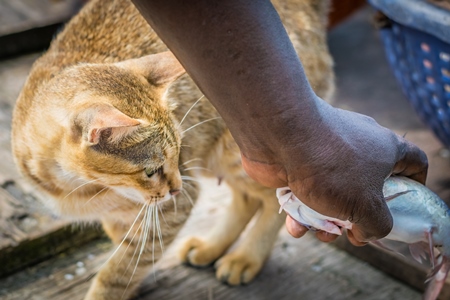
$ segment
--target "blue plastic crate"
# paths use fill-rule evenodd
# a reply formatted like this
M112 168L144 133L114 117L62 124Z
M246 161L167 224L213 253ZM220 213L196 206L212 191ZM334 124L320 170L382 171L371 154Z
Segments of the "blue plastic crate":
M395 76L403 91L423 122L429 126L446 147L450 148L450 12L432 5L422 0L368 0L372 5L392 20L391 24L380 30L387 57Z

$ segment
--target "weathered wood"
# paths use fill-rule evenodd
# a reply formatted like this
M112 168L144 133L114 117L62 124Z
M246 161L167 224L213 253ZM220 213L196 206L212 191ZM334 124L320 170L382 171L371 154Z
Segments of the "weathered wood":
M448 0L427 0L431 3L438 6L443 8L449 11L450 11L450 1Z
M332 0L331 5L329 17L329 25L328 23L329 28L332 28L347 18L354 13L363 6L367 4L367 2L363 0Z
M52 24L60 23L65 21L73 15L81 6L82 1L78 0L18 0L14 1L6 0L0 0L1 15L0 22L0 36L16 33L36 27L41 27Z
M217 187L215 180L202 180L202 192L198 205L194 208L192 217L173 245L166 250L164 257L158 264L158 270L150 274L142 286L138 299L159 299L163 300L176 299L298 299L312 300L317 299L355 300L360 299L406 299L411 300L420 299L420 294L361 261L329 245L317 241L314 236L309 234L300 240L292 239L283 228L272 254L259 276L250 285L239 287L230 287L219 282L216 278L212 267L198 269L181 265L176 255L177 248L187 235L196 234L202 236L214 221L224 213L224 207L229 203L231 194L226 186ZM106 250L110 249L109 243L100 240L65 256L52 259L28 270L12 275L4 281L0 281L0 299L11 300L28 299L81 300L89 285L88 279L110 255Z
M78 227L72 227L67 220L58 219L48 210L43 207L39 200L40 196L34 187L22 179L18 173L13 161L10 144L12 110L18 94L26 78L32 63L39 56L34 54L20 58L1 62L0 69L0 178L0 277L4 276L27 266L41 261L66 250L71 247L78 246L101 235L101 231L94 227L86 227L82 230Z
M16 243L27 236L20 228L16 223L25 216L27 215L27 210L23 207L19 201L11 196L7 191L0 187L0 248L3 248L12 242Z
M384 272L394 277L419 290L424 291L425 287L425 282L427 278L427 274L431 271L431 267L417 262L411 257L403 257L397 254L379 248L375 246L370 245L363 247L356 247L350 244L347 239L339 239L334 243L337 247L350 253L356 257L367 262ZM450 276L446 281L438 299L450 299Z
M143 286L139 299L307 299L420 299L419 293L362 262L331 246L318 242L310 235L295 241L283 229L272 254L262 272L253 283L245 287L233 288L220 284L215 278L213 268L195 269L180 265L175 255L176 245L187 235L204 233L222 212L230 196L225 187L217 187L213 181L203 181L205 188L200 205L193 210L193 217L159 265L161 270L150 276ZM425 149L432 159L428 185L447 200L448 164L437 141L421 123L403 98L386 64L380 45L374 42L374 37L367 21L371 12L364 10L333 31L330 36L330 47L336 61L338 88L335 104L340 107L358 111L375 117L380 123L401 133L409 132L407 136ZM71 251L0 280L0 299L82 299L89 284L86 280L108 257L109 242L101 241L80 249L71 241L64 241L72 235L51 221L52 216L47 213L48 221L39 223L36 228L44 228L48 222L58 229L31 236L27 231L30 243L27 249L32 250L32 242L41 238L42 244L53 243L55 248L63 244ZM34 197L39 197L33 187L23 182L15 170L10 151L9 142L11 110L18 92L32 61L37 57L35 55L0 63L0 179L0 185L6 193L7 209L0 214L13 221L1 220L2 226L16 226L14 230L23 230L14 222L15 216L23 215L23 208L38 220L46 219L45 212L33 207ZM377 258L374 263L378 267L388 267L388 271L418 288L423 287L424 270L419 272L410 260L399 263L400 258L388 256L382 250L366 247L354 249L340 245L353 254L358 255L355 251L363 251L363 259ZM5 256L5 261L17 258L26 261L27 254L11 253ZM75 240L84 239L76 233L71 237ZM25 239L19 240L9 244L20 245ZM56 232L57 238L52 238L52 232ZM437 167L442 173L434 173Z
M15 274L0 281L0 299L82 299L89 284L89 279L92 275L108 257L108 251L111 247L110 241L105 240L99 240L80 248L73 247L66 252L36 266Z
M81 7L82 0L0 0L0 58L30 51L41 51L47 48L52 38L58 29L66 21Z
M67 250L84 244L89 241L96 239L103 234L99 227L89 227L87 226L77 227L73 225L64 225L68 222L54 222L52 228L46 232L39 232L39 235L33 236L21 236L21 242L1 249L0 256L0 277L10 274L31 265L41 262Z

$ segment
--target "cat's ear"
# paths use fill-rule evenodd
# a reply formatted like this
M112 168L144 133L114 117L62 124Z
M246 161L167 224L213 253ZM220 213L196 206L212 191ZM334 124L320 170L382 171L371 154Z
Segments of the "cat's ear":
M84 120L80 120L85 124L85 138L90 146L95 145L99 143L102 138L104 138L111 142L115 142L126 136L135 130L142 122L126 115L111 105L100 105L91 107L84 111L80 116Z
M161 52L161 53L144 56L136 59L131 59L117 63L116 65L127 69L142 75L153 85L165 88L178 78L185 73L185 70L176 58L170 51Z

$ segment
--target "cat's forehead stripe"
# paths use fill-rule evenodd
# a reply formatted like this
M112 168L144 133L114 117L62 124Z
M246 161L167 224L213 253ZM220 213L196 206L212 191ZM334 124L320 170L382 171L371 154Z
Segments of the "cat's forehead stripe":
M116 156L137 165L143 165L141 164L158 166L164 163L165 159L164 149L168 146L173 146L174 142L170 137L158 131L149 133L143 129L137 133L141 138L146 133L147 133L146 137L140 141L136 141L136 137L132 137L126 138L117 143L111 143L108 141L109 135L108 137L109 132L103 132L100 141L97 145L92 146L92 149L104 154Z

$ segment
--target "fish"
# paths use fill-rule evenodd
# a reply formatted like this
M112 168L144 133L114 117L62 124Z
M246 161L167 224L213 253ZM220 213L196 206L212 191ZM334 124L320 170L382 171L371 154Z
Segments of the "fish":
M450 269L450 210L444 201L432 191L425 186L411 179L400 176L391 176L384 181L383 192L385 200L393 218L393 228L387 236L371 243L379 247L392 251L398 252L389 246L386 240L390 240L408 244L412 257L421 263L428 257L432 267L427 280L427 284L423 299L428 300L436 300L444 285ZM341 220L323 215L311 209L295 196L288 187L276 189L281 211L283 210L298 222L311 230L322 230L334 234L341 235L344 229L352 230L352 223L347 220Z

